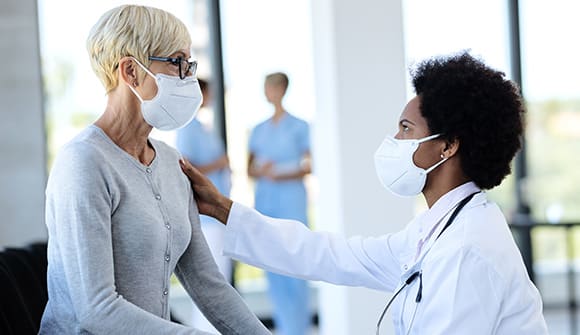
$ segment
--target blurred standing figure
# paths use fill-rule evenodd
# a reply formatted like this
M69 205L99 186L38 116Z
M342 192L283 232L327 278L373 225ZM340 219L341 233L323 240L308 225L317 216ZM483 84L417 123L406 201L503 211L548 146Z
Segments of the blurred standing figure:
M264 89L266 98L274 107L273 116L255 127L251 133L249 147L248 175L256 180L255 201L255 208L263 214L278 218L298 220L307 226L307 198L303 178L311 172L309 130L309 125L304 121L288 113L281 103L288 87L289 81L286 74L278 72L266 76ZM277 333L284 335L304 335L308 331L310 320L308 285L306 281L267 272L270 299L273 305L273 316Z
M201 123L197 116L186 126L177 131L177 148L185 158L189 160L198 170L207 176L223 195L229 196L231 187L231 171L229 167L229 161L221 138L209 127ZM233 266L231 258L222 255L223 244L224 226L212 217L200 215L202 230L214 259L225 279L231 282ZM203 315L201 311L194 305L192 324L199 329L213 332L217 331ZM207 112L206 108L211 98L211 90L208 82L202 79L198 79L203 98L203 102L200 109L200 113Z

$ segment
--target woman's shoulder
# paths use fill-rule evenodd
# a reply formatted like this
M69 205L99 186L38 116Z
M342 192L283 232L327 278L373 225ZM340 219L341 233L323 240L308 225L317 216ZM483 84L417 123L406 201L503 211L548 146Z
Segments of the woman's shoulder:
M466 235L476 241L482 239L486 240L490 238L495 238L500 237L497 235L505 235L511 237L506 219L500 207L494 202L489 200L485 194L478 198L477 198L474 204L465 206L461 218L458 215L458 220L465 221L463 225Z
M291 123L300 127L309 127L309 123L305 120L291 113L288 113L288 119Z
M54 185L58 185L58 187L77 188L82 188L106 174L107 166L110 162L112 158L107 153L107 146L103 141L99 134L90 127L81 132L60 148L53 162L47 186Z
M69 164L88 162L91 164L102 162L106 153L104 140L96 127L90 126L83 130L60 148L55 159L55 163L63 160Z
M442 234L434 244L440 247L436 249L445 249L445 252L463 252L471 250L478 250L486 255L499 254L507 250L512 250L513 239L505 218L502 212L494 202L488 200L485 193L479 193L458 213L454 220ZM445 224L448 222L444 221L440 224Z
M505 269L505 264L511 264L518 263L521 258L508 224L504 215L497 204L484 198L481 202L469 207L465 207L463 215L457 217L460 228L458 229L460 240L459 246L464 252L468 252L472 255L478 255L482 258L487 260L493 267Z
M255 132L260 131L265 128L269 126L272 122L272 117L269 117L260 121L252 128L252 132Z

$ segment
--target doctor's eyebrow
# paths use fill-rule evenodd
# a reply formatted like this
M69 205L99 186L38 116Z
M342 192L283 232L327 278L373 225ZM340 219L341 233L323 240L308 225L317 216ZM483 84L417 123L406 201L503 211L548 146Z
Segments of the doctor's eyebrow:
M413 125L417 125L415 123L407 119L403 119L399 121L399 125L403 126L405 122L406 123Z

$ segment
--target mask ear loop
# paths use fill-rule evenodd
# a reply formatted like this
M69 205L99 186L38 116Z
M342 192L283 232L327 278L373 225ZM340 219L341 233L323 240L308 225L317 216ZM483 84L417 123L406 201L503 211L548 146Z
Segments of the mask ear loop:
M134 57L131 57L147 74L151 76L157 81L157 79L155 75L148 69L142 64ZM131 90L137 97L140 101L142 104L144 101L133 87L133 85L127 84L127 85Z
M442 159L431 167L425 170L425 174L427 174L429 173L442 164L447 160L449 159L442 156L444 155L440 155ZM416 143L419 144L436 138L442 135L440 134L433 134L435 135L431 135L418 140L417 141Z
M429 136L416 140L418 144L434 139L442 135L440 134L434 134Z
M130 89L136 96L140 101L142 104L144 101L133 87L132 85L128 84L126 84Z
M449 159L447 158L442 158L441 160L431 167L426 170L425 169L425 174L427 174L429 173L442 164Z
M135 57L131 57L145 72L155 79L156 79L156 77L149 69L139 62Z

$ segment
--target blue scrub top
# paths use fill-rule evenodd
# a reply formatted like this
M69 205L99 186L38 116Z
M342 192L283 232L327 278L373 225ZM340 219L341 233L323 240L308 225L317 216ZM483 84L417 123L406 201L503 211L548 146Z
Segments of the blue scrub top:
M250 151L254 156L254 160L258 165L269 161L274 163L274 168L280 172L298 169L301 161L306 153L310 152L310 136L308 123L286 112L276 124L271 118L257 125L253 130L250 137L249 146ZM255 208L262 213L273 217L297 220L307 224L306 206L307 202L305 186L302 179L283 181L272 181L259 177L256 181L255 200Z
M213 132L196 119L194 119L185 127L178 130L176 144L178 151L188 160L194 165L206 165L213 162L225 154L225 150L222 140ZM207 176L220 192L228 197L231 189L230 169L225 169L217 170L210 173Z

